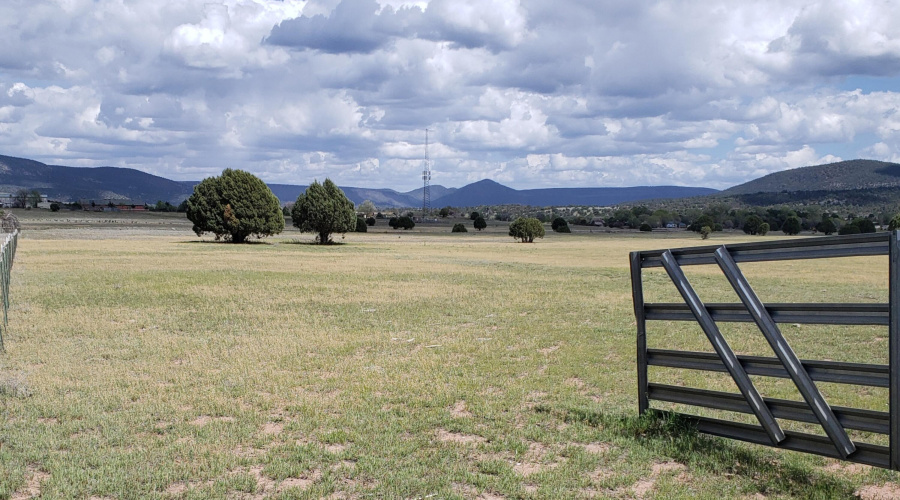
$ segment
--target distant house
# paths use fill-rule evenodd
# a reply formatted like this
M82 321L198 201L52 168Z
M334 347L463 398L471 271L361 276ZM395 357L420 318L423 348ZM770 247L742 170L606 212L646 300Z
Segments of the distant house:
M90 200L81 199L79 203L84 211L106 212L129 211L146 211L147 207L145 203L126 199L112 199Z
M603 226L605 225L605 221L603 219L599 218L593 218L590 222L591 227L592 226Z

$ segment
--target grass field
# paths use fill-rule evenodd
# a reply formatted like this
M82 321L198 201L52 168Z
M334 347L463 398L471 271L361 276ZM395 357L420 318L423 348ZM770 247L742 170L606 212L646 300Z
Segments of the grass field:
M498 225L483 233L449 234L449 224L398 232L376 226L373 233L346 235L342 245L321 248L309 243L313 236L290 232L258 244L234 245L201 241L179 216L23 215L24 229L14 269L9 327L0 364L0 498L485 498L838 498L900 494L895 473L676 431L671 423L636 417L635 334L628 270L629 250L700 245L694 234L581 233L549 236L531 245L515 243ZM747 266L746 273L764 300L886 302L887 259L872 258ZM886 361L886 329L789 327L784 330L801 357L872 362ZM655 325L650 345L670 345L708 350L697 327ZM884 410L885 393L829 386L825 396L836 403ZM709 268L689 272L705 301L733 301L723 280ZM752 330L725 330L740 353L769 354ZM676 297L663 274L649 274L645 287L648 302ZM694 374L653 372L653 378L699 386L720 382ZM791 398L785 384L761 382L765 395ZM712 242L746 241L747 236L716 234Z

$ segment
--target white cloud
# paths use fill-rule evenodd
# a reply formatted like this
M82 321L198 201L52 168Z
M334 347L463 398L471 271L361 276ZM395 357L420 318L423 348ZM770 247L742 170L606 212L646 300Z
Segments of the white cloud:
M272 181L302 183L328 175L349 185L379 185L404 190L418 187L425 128L432 129L430 152L435 162L435 182L454 186L489 177L516 186L675 184L727 187L776 170L829 161L849 153L896 162L900 155L900 33L891 4L871 1L766 0L745 4L718 1L699 3L652 0L617 2L526 0L132 0L13 0L0 6L0 152L63 164L128 166L179 179L194 179L237 165Z

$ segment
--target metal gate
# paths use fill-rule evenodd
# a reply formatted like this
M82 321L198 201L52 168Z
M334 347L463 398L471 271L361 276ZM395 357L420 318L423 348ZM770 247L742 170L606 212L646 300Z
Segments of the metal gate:
M758 425L705 417L682 415L694 423L700 432L786 449L816 454L900 471L900 308L900 235L895 231L872 234L798 239L728 245L634 252L630 253L632 290L637 329L638 406L642 414L650 410L650 399L755 415ZM889 255L889 304L834 303L762 303L742 273L737 263L876 255ZM880 325L888 328L888 365L881 365L798 359L779 329L780 323L852 325ZM714 353L647 348L647 321L697 321L710 342ZM738 387L739 394L653 383L648 380L648 366L654 366L728 373ZM817 387L816 381L888 388L888 412L830 406ZM741 303L704 304L684 274L682 266L718 264ZM754 322L771 347L775 357L735 355L716 324L724 322ZM642 269L663 266L685 303L644 303ZM790 378L805 401L796 401L761 397L749 376ZM782 430L777 418L821 425L824 435ZM888 435L888 446L853 441L847 434L848 429Z

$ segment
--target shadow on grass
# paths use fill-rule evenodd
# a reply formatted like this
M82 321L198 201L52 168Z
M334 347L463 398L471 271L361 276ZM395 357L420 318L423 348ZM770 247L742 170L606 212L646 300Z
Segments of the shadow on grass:
M766 495L789 495L804 498L852 498L855 489L852 483L844 479L830 476L820 471L792 464L787 464L772 454L761 450L750 450L731 441L699 433L688 420L672 413L651 411L641 416L610 415L579 409L556 410L538 407L537 411L552 413L567 423L578 422L602 429L612 437L630 441L632 446L644 448L654 453L672 458L693 468L704 470L717 475L733 475L741 477L755 484L759 492Z
M278 242L258 240L248 241L240 243L235 243L230 241L220 240L188 240L176 242L178 244L199 244L222 245L234 246L253 245L259 245L270 246L278 244Z
M280 244L293 245L323 246L338 246L347 245L347 242L337 242L333 241L325 244L321 244L315 240L306 240L293 239L279 242Z

